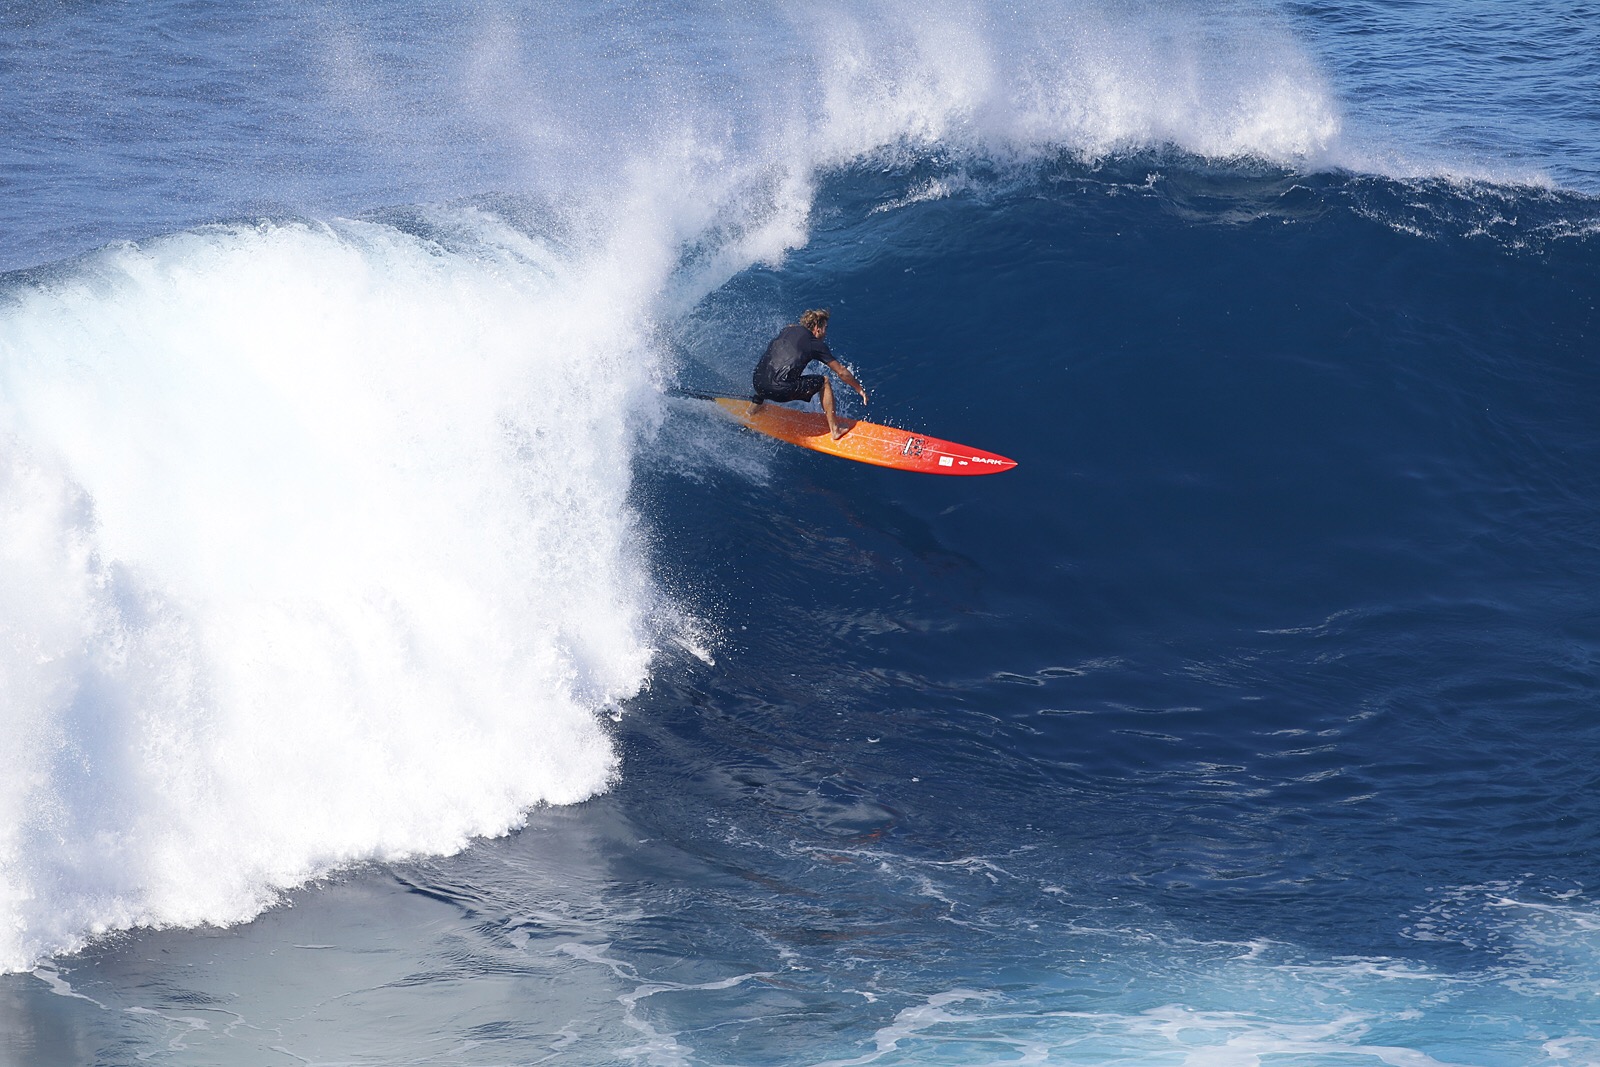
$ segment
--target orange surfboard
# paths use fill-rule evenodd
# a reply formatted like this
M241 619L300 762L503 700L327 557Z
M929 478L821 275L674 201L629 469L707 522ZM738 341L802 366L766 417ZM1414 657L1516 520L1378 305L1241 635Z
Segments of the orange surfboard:
M823 413L793 409L768 401L751 413L748 399L699 395L714 402L746 428L815 451L873 465L930 474L971 476L999 473L1016 467L1016 461L996 454L932 437L870 422L840 418L847 431L839 440L832 439Z

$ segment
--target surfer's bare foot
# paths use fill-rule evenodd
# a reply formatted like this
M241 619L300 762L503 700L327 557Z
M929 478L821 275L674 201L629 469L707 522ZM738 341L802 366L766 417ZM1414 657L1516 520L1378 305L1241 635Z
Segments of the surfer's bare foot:
M834 425L829 428L833 440L837 440L843 437L849 428L847 427L838 425Z

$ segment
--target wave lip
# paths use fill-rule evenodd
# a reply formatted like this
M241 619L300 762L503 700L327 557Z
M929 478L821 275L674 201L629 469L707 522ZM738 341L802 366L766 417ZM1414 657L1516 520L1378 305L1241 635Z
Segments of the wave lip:
M376 224L225 226L107 250L50 280L13 287L0 311L0 678L8 704L0 746L0 968L18 971L112 929L245 921L276 900L280 891L352 862L458 850L473 836L506 833L532 804L575 802L607 787L617 759L595 713L644 684L655 597L626 498L636 409L649 365L611 323L571 294L603 270L466 218L487 236L470 255Z

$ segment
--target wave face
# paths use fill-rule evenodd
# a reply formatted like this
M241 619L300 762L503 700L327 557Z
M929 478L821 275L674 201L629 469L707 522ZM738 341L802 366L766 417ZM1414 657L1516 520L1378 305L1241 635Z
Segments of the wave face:
M0 172L0 600L0 971L0 1051L26 1061L216 1061L717 1063L1140 1062L1511 1063L1594 1059L1596 782L1598 516L1594 349L1600 159L1579 99L1597 21L1535 11L1527 40L1557 47L1567 93L1527 99L1520 23L1485 41L1425 4L1394 10L1113 1L1087 4L809 5L256 5L240 24L161 2L125 23L85 6L0 14L0 56L21 72L0 106L21 165ZM957 485L842 464L736 433L663 385L739 391L773 330L809 305L832 305L835 343L872 390L874 415L1017 457L1016 472ZM1482 65L1469 84L1495 122L1427 108Z
M810 243L776 268L744 271L701 305L708 343L694 380L736 384L751 346L732 342L753 313L806 305L814 292L839 293L829 340L855 357L876 411L1019 459L1015 472L961 484L891 475L725 434L686 400L664 434L707 439L640 477L677 569L705 576L728 648L716 668L665 668L624 725L632 759L612 801L653 850L612 852L616 908L678 921L626 926L625 951L591 951L589 973L614 973L627 1022L655 1036L656 1062L791 1062L802 1041L808 1063L1535 1063L1600 1056L1600 1034L1578 1006L1594 987L1600 913L1594 885L1600 634L1590 592L1600 580L1595 288L1600 252L1594 200L1546 192L1278 172L1156 156L1010 172L854 169L824 184ZM645 887L668 852L675 883L705 886L702 906ZM522 913L495 855L472 883L504 886L490 911Z

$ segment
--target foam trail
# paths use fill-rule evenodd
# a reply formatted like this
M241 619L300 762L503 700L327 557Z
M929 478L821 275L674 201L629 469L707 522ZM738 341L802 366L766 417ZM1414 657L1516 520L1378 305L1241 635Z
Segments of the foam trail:
M374 223L216 228L107 251L51 282L14 287L0 312L0 687L0 967L16 970L110 928L242 921L273 901L277 891L351 861L458 850L471 835L504 833L530 804L574 802L605 787L617 764L595 710L638 689L648 668L654 596L625 499L636 412L652 365L621 330L633 283L608 275L605 255L570 263L538 247L484 246L470 257Z

